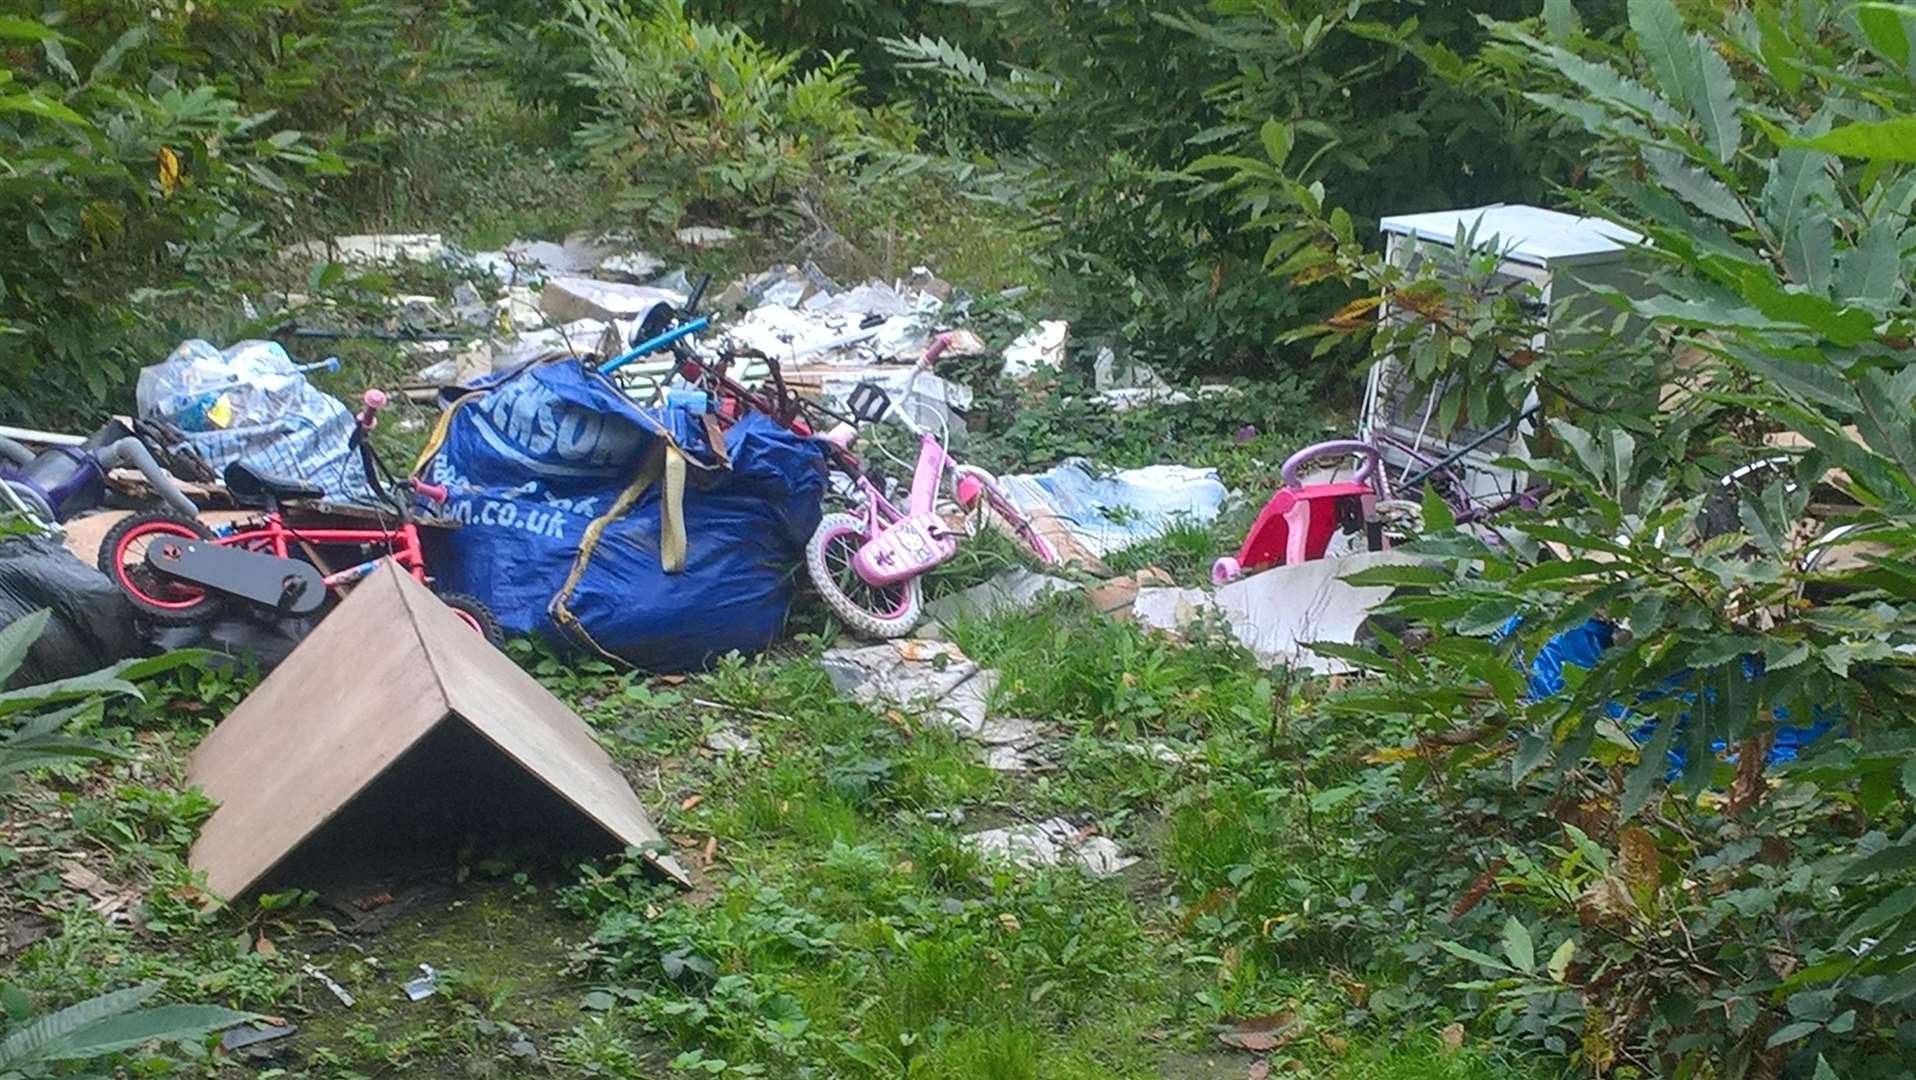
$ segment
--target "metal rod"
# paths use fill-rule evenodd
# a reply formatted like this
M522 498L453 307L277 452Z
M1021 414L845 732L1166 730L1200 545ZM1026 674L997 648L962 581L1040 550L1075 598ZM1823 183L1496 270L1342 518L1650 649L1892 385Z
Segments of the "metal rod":
M1517 425L1529 419L1541 410L1541 402L1485 432L1464 446L1415 474L1405 477L1400 484L1406 488L1415 487L1434 474L1449 467L1492 440L1504 434Z

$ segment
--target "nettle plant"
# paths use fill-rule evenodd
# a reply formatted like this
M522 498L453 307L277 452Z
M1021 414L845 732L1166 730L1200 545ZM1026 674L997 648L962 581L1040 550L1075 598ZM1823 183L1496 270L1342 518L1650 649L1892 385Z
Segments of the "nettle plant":
M1522 468L1551 485L1542 507L1460 531L1435 499L1425 502L1424 566L1371 570L1370 581L1418 588L1389 607L1418 630L1365 660L1386 675L1342 706L1406 715L1420 733L1408 784L1500 776L1530 797L1536 816L1485 842L1481 901L1515 920L1483 923L1492 941L1448 943L1482 975L1458 986L1501 1027L1531 1034L1595 1074L1901 1076L1916 1045L1916 740L1911 723L1916 630L1916 374L1910 289L1916 195L1916 7L1816 2L1686 14L1667 0L1632 0L1620 41L1587 37L1569 0L1549 0L1540 22L1496 25L1482 59L1537 108L1595 139L1582 208L1645 234L1643 287L1602 293L1622 318L1580 346L1551 334L1539 350L1520 345L1533 328L1454 268L1397 269L1364 248L1323 191L1285 170L1289 140L1278 130L1265 138L1273 168L1242 168L1238 182L1267 185L1285 207L1272 259L1283 274L1343 278L1368 294L1318 332L1356 334L1378 296L1414 317L1376 346L1416 351L1414 367L1432 383L1453 377L1446 417L1513 412L1533 389L1553 404ZM1590 623L1613 639L1590 668L1565 667L1562 691L1545 697L1515 674L1552 636ZM1794 760L1775 759L1813 724L1829 728Z

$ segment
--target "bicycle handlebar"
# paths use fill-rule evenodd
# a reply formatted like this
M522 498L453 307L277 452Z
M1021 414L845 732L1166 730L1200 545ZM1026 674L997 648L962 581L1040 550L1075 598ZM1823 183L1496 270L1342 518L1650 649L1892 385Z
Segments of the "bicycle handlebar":
M436 506L443 505L449 500L449 492L444 486L432 484L416 479L412 481L413 490L416 494L425 498Z
M703 274L690 293L686 302L680 313L682 318L688 318L696 312L704 293L712 280L710 272Z
M1369 482L1378 465L1379 457L1377 448L1372 443L1356 440L1334 440L1308 446L1291 455L1283 464L1281 472L1284 487L1295 490L1303 486L1297 475L1302 466L1317 458L1358 454L1363 457L1363 463L1352 478L1352 482L1363 483Z
M377 413L389 404L388 396L379 388L368 388L362 396L363 407L357 419L360 429L369 431L374 428L377 422Z

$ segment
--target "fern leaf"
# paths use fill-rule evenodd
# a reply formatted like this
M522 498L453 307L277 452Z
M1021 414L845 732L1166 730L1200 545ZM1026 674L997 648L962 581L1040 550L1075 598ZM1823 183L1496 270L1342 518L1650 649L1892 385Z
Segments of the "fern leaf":
M159 991L159 984L143 984L89 999L47 1015L9 1034L0 1044L0 1069L17 1068L47 1059L43 1055L48 1048L87 1026L128 1012Z

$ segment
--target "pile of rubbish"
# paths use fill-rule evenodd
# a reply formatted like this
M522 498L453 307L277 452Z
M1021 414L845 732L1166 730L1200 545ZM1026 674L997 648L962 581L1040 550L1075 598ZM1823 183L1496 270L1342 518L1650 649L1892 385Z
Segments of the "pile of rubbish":
M186 645L247 657L270 675L195 752L188 777L221 802L190 856L217 892L237 895L273 885L292 859L364 861L350 837L373 821L404 821L408 832L539 821L570 850L656 849L660 835L580 720L498 651L506 636L539 637L561 651L671 673L766 649L783 634L805 571L819 588L830 578L832 507L883 509L837 570L842 588L901 591L912 601L878 636L897 637L918 627L917 579L982 524L1012 530L1060 572L1011 575L925 606L929 635L966 617L1079 591L1104 558L1183 522L1213 520L1226 496L1214 471L1160 467L1107 474L1085 459L999 482L937 450L934 488L905 493L867 473L853 446L858 425L901 421L932 444L963 428L972 390L931 370L933 357L985 356L987 344L965 326L973 300L922 266L903 279L840 284L809 260L734 279L710 301L721 317L694 314L707 287L622 237L586 236L462 253L434 234L346 236L288 252L311 263L431 263L461 271L452 296L395 296L376 327L355 326L332 306L293 294L273 300L274 340L186 341L141 372L129 412L87 436L12 428L0 434L0 497L29 531L0 539L0 624L46 608L47 626L14 679L44 682ZM989 712L997 677L945 642L913 638L834 649L825 663L845 693L878 706L907 709L976 742L986 766L1011 772L1055 768L1060 743L1048 724ZM347 336L386 339L418 365L401 391L438 412L418 461L389 470L372 436L390 400L376 388L349 404L314 381L342 364L296 356ZM1098 875L1130 865L1113 842L1058 818L974 834L979 851L1029 865L1071 861ZM1038 321L1001 352L1000 370L1013 381L1063 369L1072 342L1066 322ZM1143 369L1120 373L1108 349L1096 357L1096 384L1121 408L1175 393ZM707 738L714 752L754 754L750 738L725 730ZM679 237L689 247L725 244L730 234L713 229ZM662 878L688 881L669 855L647 855ZM472 791L473 800L420 799L428 791ZM310 690L355 677L323 699Z
M132 414L87 437L21 430L4 443L7 503L46 534L0 564L8 598L0 617L50 605L65 616L38 674L84 670L129 654L191 644L253 652L269 666L279 661L380 557L391 556L493 638L525 634L661 672L699 668L730 651L761 651L780 634L826 502L859 495L830 422L911 414L943 438L963 427L972 391L916 362L928 352L979 357L988 346L964 325L974 300L924 266L899 280L840 284L809 259L736 278L711 303L725 313L699 334L648 353L634 346L689 321L699 285L627 236L578 233L561 242L520 241L495 251L462 252L437 234L356 235L296 246L287 257L313 264L433 263L464 278L450 296L394 296L378 329L352 326L332 307L294 294L273 301L277 340L188 341L140 374ZM1090 461L1071 460L1043 473L1003 478L999 511L1022 516L1056 562L1097 570L1109 553L1156 536L1173 521L1210 521L1226 497L1214 473L1168 466L1103 475ZM383 337L420 363L405 392L442 410L426 451L407 473L390 474L371 450L381 400L355 409L311 381L341 368L337 358L303 363L288 351L353 336ZM1001 352L1001 370L1012 380L1062 368L1072 343L1066 322L1039 321ZM1130 402L1170 391L1146 369L1123 370L1107 349L1095 361L1096 383ZM687 381L686 363L720 363L737 393L786 395L778 408L758 398L725 401ZM720 229L678 237L686 247L721 246L736 239ZM880 412L853 419L854 403L876 397Z

